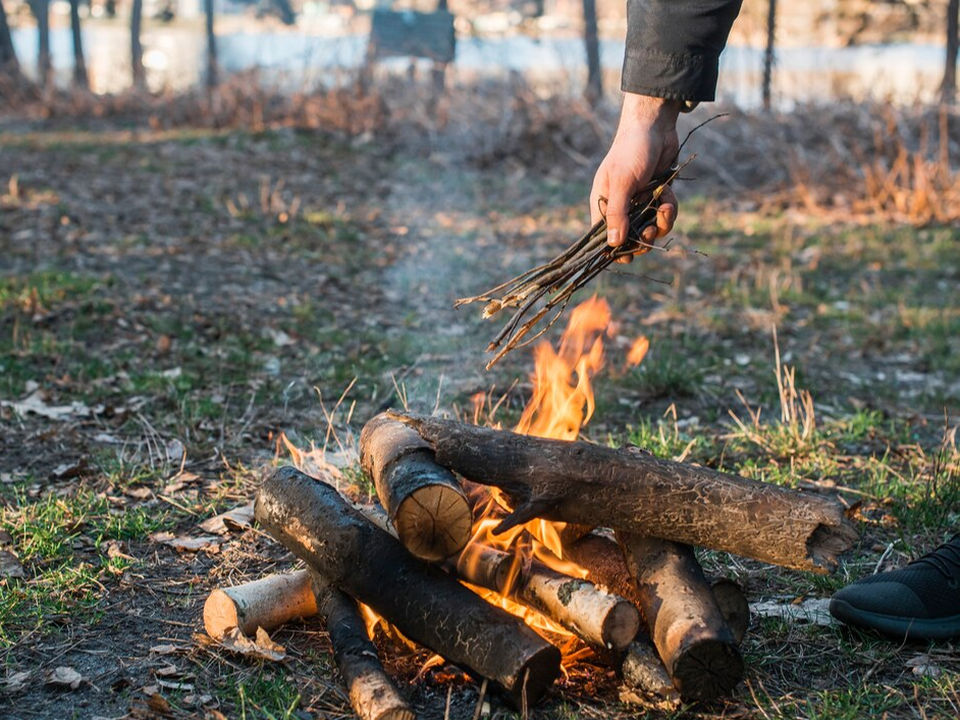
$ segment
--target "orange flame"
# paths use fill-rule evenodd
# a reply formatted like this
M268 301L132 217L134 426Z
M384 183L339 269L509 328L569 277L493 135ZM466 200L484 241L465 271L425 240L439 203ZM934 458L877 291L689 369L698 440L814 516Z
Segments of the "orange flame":
M640 335L633 343L627 355L627 367L634 367L640 364L645 357L649 349L649 341L646 336Z

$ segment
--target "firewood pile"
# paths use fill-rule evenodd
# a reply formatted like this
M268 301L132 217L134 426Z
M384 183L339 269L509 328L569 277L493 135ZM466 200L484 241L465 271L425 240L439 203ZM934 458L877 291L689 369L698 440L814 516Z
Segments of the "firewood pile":
M796 569L828 573L857 537L839 505L828 499L656 457L635 447L609 448L578 441L551 440L410 413L388 412L369 421L360 438L361 466L375 486L382 507L358 507L343 497L332 484L285 466L263 483L255 504L256 519L265 530L307 565L307 569L214 591L203 610L209 635L266 632L292 619L317 615L325 622L340 673L357 716L365 719L414 718L415 714L381 664L361 613L360 602L409 640L436 653L499 692L524 712L543 698L561 672L561 649L493 598L535 611L598 650L598 655L616 666L627 692L654 700L711 700L731 693L743 677L744 665L739 646L748 627L748 606L740 588L728 579L710 583L693 553L694 544ZM542 546L536 557L516 552L546 524L556 529L547 554ZM496 525L492 537L511 531L518 541L511 548L493 547L477 527ZM571 565L583 571L577 574L557 570Z

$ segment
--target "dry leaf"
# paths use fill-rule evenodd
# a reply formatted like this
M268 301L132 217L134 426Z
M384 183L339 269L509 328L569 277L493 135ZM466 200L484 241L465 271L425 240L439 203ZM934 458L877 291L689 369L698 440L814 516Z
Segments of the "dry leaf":
M125 495L132 498L140 500L146 500L153 497L153 493L151 489L147 487L139 487L137 488L130 488L125 491Z
M69 405L61 406L46 405L40 390L36 390L19 401L0 401L0 406L9 407L21 416L33 414L50 419L60 421L89 416L91 411L86 405L80 402L74 402Z
M24 578L26 575L22 565L16 556L8 550L0 550L0 577Z
M929 677L933 679L938 678L942 673L942 668L933 661L929 654L924 653L916 656L908 660L905 664L907 667L911 668L914 675L920 677Z
M71 479L79 476L89 468L84 457L79 460L74 462L61 464L52 470L50 477L55 480L62 480Z
M184 536L182 536L160 541L179 551L190 552L195 552L205 549L218 549L222 539L215 536L203 536L196 538L192 538Z
M4 686L7 693L13 694L19 692L25 688L31 675L30 671L21 671L8 676L4 681Z
M53 670L49 675L46 683L74 690L78 688L83 679L79 673L71 667L65 666L60 666Z
M226 649L250 657L274 661L283 660L287 655L284 647L274 642L263 628L257 628L256 638L252 640L244 635L239 628L233 628L222 637L221 645Z
M185 648L180 647L172 644L162 644L151 647L148 651L161 655L165 655L174 653Z
M223 535L229 532L241 532L252 526L254 515L254 507L253 502L207 519L198 526L205 531L219 535Z

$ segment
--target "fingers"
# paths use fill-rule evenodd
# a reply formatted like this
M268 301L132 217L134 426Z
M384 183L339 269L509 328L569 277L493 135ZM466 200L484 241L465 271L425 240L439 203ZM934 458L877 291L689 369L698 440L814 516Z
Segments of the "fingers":
M661 203L658 209L657 219L656 223L657 231L656 238L663 238L672 231L678 215L678 202L675 194L671 187L666 187L661 195Z
M618 247L622 245L628 240L630 227L629 216L631 193L631 186L626 182L610 182L606 215L607 229L607 243L612 247Z

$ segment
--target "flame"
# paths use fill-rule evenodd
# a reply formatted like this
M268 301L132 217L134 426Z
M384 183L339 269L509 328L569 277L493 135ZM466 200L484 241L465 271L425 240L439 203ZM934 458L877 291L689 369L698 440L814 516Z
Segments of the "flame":
M649 341L646 336L640 335L633 343L627 355L627 367L635 367L641 363L649 350Z

